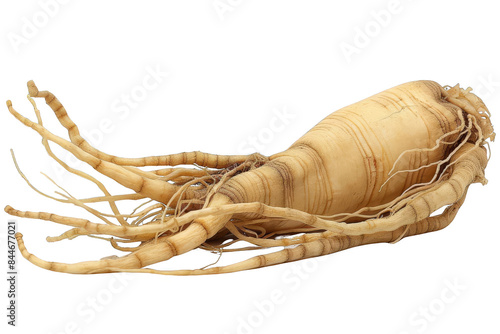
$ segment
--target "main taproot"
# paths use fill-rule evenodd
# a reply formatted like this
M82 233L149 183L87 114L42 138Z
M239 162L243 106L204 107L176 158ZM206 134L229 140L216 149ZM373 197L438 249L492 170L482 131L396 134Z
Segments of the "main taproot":
M80 199L61 192L58 198L46 195L29 184L35 190L58 201L75 205L93 214L101 223L43 212L20 211L6 205L5 212L16 216L50 221L72 227L66 233L46 240L55 241L82 236L97 237L108 241L115 249L128 253L122 257L114 256L98 260L70 264L44 261L27 251L20 232L16 236L21 254L35 265L54 271L84 274L124 271L179 275L191 275L225 273L268 266L328 254L355 246L379 242L395 242L404 237L442 229L452 221L465 198L469 185L476 182L486 183L484 172L488 161L486 145L495 137L488 110L482 100L466 88L443 86L431 81L414 81L394 87L332 113L284 151L268 157L259 154L226 156L197 152L135 158L126 158L109 155L94 148L85 140L59 100L49 91L40 91L30 80L28 98L34 107L37 121L32 121L18 113L7 100L8 109L18 120L39 133L47 153L65 169L94 183L102 193L99 197ZM259 249L282 246L281 250L222 267L178 270L159 270L146 267L198 248L218 253ZM113 195L95 177L69 166L55 155L50 146L50 142L57 144L99 172L131 190L129 194ZM68 134L68 140L55 135L44 127L41 116L33 98L44 98ZM124 215L118 207L121 201L140 201L143 208ZM93 203L108 202L111 212L104 213L92 208ZM232 245L242 240L251 245L237 248ZM431 215L443 206L445 211Z

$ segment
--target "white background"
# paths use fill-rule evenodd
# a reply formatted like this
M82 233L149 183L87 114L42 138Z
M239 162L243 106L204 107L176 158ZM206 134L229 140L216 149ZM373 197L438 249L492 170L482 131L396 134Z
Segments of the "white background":
M40 89L55 92L84 134L105 152L130 157L198 150L230 155L254 148L267 155L284 149L332 111L388 88L411 80L430 79L442 84L472 86L485 101L498 124L500 80L498 34L500 30L498 11L490 1L284 1L231 0L177 1L3 1L0 8L1 43L0 100L11 99L19 112L35 120L27 95L26 82L33 78ZM473 185L455 221L443 231L405 239L398 243L364 246L314 260L225 275L197 277L171 277L146 274L128 275L72 275L46 271L18 258L18 327L6 326L7 281L1 283L2 326L10 333L133 333L146 332L193 333L442 333L497 332L500 294L498 264L500 223L497 212L499 183L497 144L493 144L487 186ZM77 197L99 196L97 188L55 168L35 132L17 122L3 106L1 116L1 206L8 204L21 210L45 211L87 218L83 210L52 201L32 191L15 170L9 151L12 147L22 170L36 187L51 195L57 188L38 172L46 173ZM16 219L29 250L44 259L63 262L91 260L118 253L103 241L84 238L47 244L45 236L61 234L65 229L51 222ZM218 256L198 250L156 268L199 268L215 260ZM42 100L36 99L48 128L64 137L65 133ZM6 269L6 223L11 217L1 212L1 250ZM124 94L137 94L146 92L133 107L123 107ZM86 171L91 171L62 152L57 151L63 158ZM341 47L350 44L357 52L346 56ZM161 72L156 85L148 76L150 71ZM240 258L230 254L220 260L226 264ZM276 113L293 115L277 124ZM141 89L144 79L156 87L149 90ZM107 182L114 194L124 190ZM251 146L252 137L261 138Z

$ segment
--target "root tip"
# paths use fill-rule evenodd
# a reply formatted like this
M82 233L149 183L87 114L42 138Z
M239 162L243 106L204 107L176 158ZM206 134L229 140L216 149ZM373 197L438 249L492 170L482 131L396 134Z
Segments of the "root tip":
M7 205L4 207L4 211L9 214L11 214L11 213L14 209L9 205Z
M11 100L7 100L6 103L7 107L10 108L12 107L12 103Z
M29 93L30 96L35 97L38 95L39 91L35 84L33 80L29 80L27 84Z

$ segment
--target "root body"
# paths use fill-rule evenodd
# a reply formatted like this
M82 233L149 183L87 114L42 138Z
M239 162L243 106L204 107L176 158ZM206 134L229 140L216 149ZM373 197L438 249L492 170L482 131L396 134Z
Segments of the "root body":
M84 235L107 240L115 249L126 252L124 256L70 264L44 261L27 251L20 233L16 235L20 251L27 260L45 269L61 272L83 274L125 271L177 275L196 275L226 273L274 265L332 253L355 246L381 242L396 242L405 237L442 229L452 221L465 199L468 187L474 182L487 183L484 174L487 163L486 145L495 135L489 118L490 114L483 102L468 89L457 86L447 89L432 81L415 81L395 87L332 113L283 152L267 157L258 154L222 156L200 152L188 152L170 155L135 158L117 157L97 150L85 140L59 100L49 91L41 91L30 81L28 98L34 106L37 122L32 121L18 113L9 100L6 105L14 117L40 134L47 153L67 170L95 184L103 192L101 196L84 199L75 198L66 191L57 198L46 195L35 188L20 171L28 185L43 195L85 209L103 222L99 222L42 212L21 211L6 205L5 212L19 217L45 220L72 227L66 233L46 239L52 242ZM283 246L281 250L223 267L163 271L146 267L198 248L220 253ZM69 167L52 152L50 143L57 144L99 172L131 190L131 194L111 195L101 182L87 174ZM43 98L68 133L69 141L57 136L44 127L41 116L33 98ZM130 214L121 213L118 204L122 201L140 201L149 198ZM91 204L100 202L108 203L112 213L98 212ZM238 241L245 241L253 246L236 249L230 247ZM433 212L445 206L443 214L432 216ZM119 244L137 242L138 246L126 247Z

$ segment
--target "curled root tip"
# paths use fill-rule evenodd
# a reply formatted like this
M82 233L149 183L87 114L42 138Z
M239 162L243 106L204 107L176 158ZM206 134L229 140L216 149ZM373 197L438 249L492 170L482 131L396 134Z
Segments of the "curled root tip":
M6 103L7 107L10 108L12 107L12 103L11 100L7 100Z

